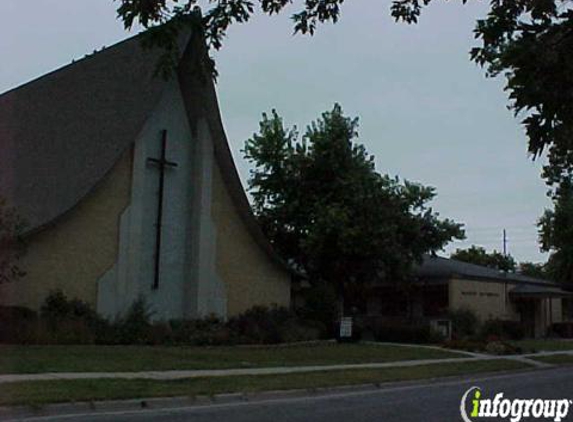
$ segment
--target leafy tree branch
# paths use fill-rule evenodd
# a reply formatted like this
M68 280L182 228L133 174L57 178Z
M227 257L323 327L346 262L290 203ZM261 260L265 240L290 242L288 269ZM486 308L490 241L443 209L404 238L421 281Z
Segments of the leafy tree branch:
M283 258L305 271L313 283L328 282L339 292L379 280L398 282L406 280L410 275L412 264L421 260L423 254L438 251L453 238L464 238L462 226L448 219L441 219L427 204L436 196L433 188L381 174L375 171L374 159L356 139L358 135L358 120L346 117L338 104L308 126L302 137L296 128L285 128L281 117L274 111L269 115L264 113L259 132L245 143L244 155L252 165L248 187L253 199L253 208L263 230Z

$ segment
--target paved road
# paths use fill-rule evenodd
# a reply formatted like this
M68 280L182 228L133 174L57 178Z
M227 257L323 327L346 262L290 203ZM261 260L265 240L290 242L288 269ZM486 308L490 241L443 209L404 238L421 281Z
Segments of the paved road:
M504 392L507 398L536 398L573 399L573 368L556 368L509 375L501 375L484 378L477 377L465 380L452 380L412 385L397 385L377 390L357 391L319 396L299 397L160 410L148 410L85 415L78 414L59 417L50 417L27 419L31 421L60 422L66 421L95 422L106 422L110 421L127 422L141 421L148 422L177 422L182 421L205 422L356 422L448 422L461 420L459 409L461 397L468 388L475 385L481 387L485 399L492 397L499 392ZM573 407L565 420L573 422Z

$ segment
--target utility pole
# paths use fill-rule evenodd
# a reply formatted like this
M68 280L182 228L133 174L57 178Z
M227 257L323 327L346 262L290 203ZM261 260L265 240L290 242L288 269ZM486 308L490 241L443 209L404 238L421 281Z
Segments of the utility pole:
M504 315L507 316L508 299L508 288L507 281L505 281L504 284L504 299L505 297L504 304ZM502 239L503 247L503 253L504 257L507 257L507 235L505 227L503 230L503 241ZM504 272L507 273L507 270Z

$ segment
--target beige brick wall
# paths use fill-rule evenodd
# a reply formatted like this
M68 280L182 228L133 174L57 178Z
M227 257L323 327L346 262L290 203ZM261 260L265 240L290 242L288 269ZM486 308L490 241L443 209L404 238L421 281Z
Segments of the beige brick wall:
M268 256L258 245L248 231L234 205L223 181L219 167L215 164L213 169L212 214L216 229L216 263L217 273L224 283L227 295L227 313L229 317L242 312L256 305L268 305L275 304L288 307L290 303L290 275L282 268L270 260Z
M507 287L502 283L481 281L462 279L451 279L449 285L450 309L469 309L474 311L480 320L495 319L519 320L519 315L510 300L506 300L506 292L510 290L513 286L509 283Z
M77 205L54 224L31 236L28 240L27 254L20 260L19 266L27 273L25 277L12 283L0 286L0 302L4 305L18 305L38 309L51 290L60 289L70 298L79 298L90 303L95 309L97 293L97 279L114 264L117 254L119 222L120 215L129 203L131 178L131 150L124 154L111 171L94 190Z
M450 308L455 309L472 309L482 321L495 318L507 320L520 321L520 315L513 300L509 299L505 301L506 293L515 287L515 283L508 283L506 288L503 282L489 282L460 279L452 279L449 284L450 296ZM562 322L562 299L557 299L543 299L535 301L534 322L534 336L544 336L550 323ZM551 307L548 305L551 300Z

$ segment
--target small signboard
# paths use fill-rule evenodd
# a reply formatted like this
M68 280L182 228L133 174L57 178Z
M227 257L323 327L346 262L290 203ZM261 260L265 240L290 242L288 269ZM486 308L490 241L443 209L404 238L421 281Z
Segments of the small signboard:
M339 334L340 338L351 338L352 336L352 318L350 317L342 317L340 323L340 332Z
M451 339L452 331L452 324L450 320L446 320L434 319L436 320L431 320L430 323L431 328L441 334L444 338L449 340Z

